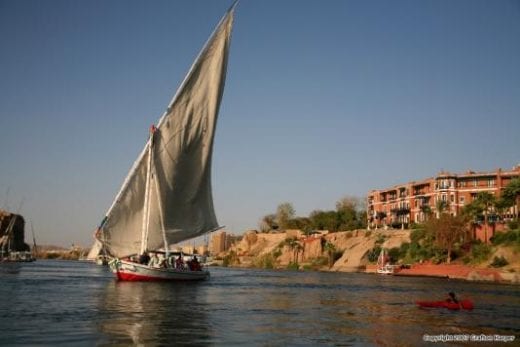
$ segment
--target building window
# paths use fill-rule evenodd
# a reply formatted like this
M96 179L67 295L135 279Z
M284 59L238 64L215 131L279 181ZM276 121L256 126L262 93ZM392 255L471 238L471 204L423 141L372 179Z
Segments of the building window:
M488 187L494 187L495 185L495 180L493 179L489 179L488 182Z
M454 196L452 193L450 196L450 201L453 202L454 202Z
M473 186L476 187L478 186L478 182L475 178L475 180L473 180Z
M460 204L464 204L465 200L464 196L461 196L459 199Z

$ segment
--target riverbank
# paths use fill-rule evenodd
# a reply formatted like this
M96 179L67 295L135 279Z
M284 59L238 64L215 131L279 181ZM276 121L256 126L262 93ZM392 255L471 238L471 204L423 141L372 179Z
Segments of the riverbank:
M241 241L233 245L229 251L220 255L226 265L236 267L313 270L332 272L357 272L376 273L375 257L379 254L374 251L381 248L389 250L398 248L405 243L410 243L410 230L359 230L333 233L323 232L305 236L298 230L289 230L285 232L263 233L251 231L245 234ZM487 260L475 265L468 265L458 261L451 264L434 264L426 259L420 263L402 264L395 275L414 277L436 277L472 281L520 284L520 254L512 247L494 247ZM507 257L508 265L501 268L493 268L490 263L494 256ZM297 240L297 246L292 242L287 240Z
M432 277L454 279L471 281L520 284L520 274L516 272L506 271L502 271L497 269L477 267L458 264L435 264L428 263L424 264L412 264L409 268L396 269L395 276L426 277ZM364 271L368 273L376 273L377 267L376 265L369 265Z

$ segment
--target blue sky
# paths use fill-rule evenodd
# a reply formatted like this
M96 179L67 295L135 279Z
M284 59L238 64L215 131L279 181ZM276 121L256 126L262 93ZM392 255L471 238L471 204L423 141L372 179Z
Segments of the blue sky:
M442 169L458 173L470 169L481 171L508 168L520 163L520 1L276 1L242 0L236 11L227 80L215 141L213 171L213 190L218 221L236 234L255 227L262 216L274 211L280 202L291 201L300 216L316 209L333 209L336 201L345 195L364 196L368 190L433 176ZM39 243L65 245L73 243L89 246L92 241L92 231L100 221L145 142L149 125L158 120L200 49L232 1L21 0L0 0L0 206L19 212L34 225Z

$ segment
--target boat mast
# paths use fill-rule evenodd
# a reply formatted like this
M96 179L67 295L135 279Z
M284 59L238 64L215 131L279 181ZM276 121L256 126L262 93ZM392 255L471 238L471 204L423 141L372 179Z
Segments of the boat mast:
M143 218L141 239L141 243L140 254L143 254L147 249L148 234L149 224L149 210L150 180L150 174L152 161L153 145L153 132L155 131L155 127L153 125L150 131L150 140L148 143L148 158L146 175L145 196L143 212Z
M31 220L31 228L33 240L33 257L36 258L36 256L38 253L37 245L36 242L35 235L33 227L33 224Z
M169 247L168 242L166 236L166 232L164 222L164 216L161 196L160 195L161 190L160 189L160 185L159 180L157 176L157 166L155 165L155 161L153 161L153 165L154 171L155 172L154 179L156 190L157 201L161 226L164 245L164 247L166 254L167 259L169 255Z

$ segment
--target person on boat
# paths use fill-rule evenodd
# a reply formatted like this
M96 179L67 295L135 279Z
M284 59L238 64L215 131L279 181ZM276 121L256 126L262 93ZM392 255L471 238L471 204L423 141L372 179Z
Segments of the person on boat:
M157 267L161 264L160 263L159 259L156 253L153 253L148 264L149 267Z
M139 263L145 265L147 265L150 261L150 256L145 252L144 252L140 255L139 259Z
M184 267L184 263L180 254L179 257L176 259L175 264L175 268L178 269L183 269Z
M169 255L168 259L167 257L167 263L166 261L167 268L175 268L175 257L173 255Z
M197 258L195 255L190 263L190 269L193 271L200 271L201 269L200 263L199 263Z
M458 304L459 302L459 301L454 292L449 292L448 294L448 298L445 300L448 302L450 302Z
M164 268L168 267L167 266L167 259L163 254L159 254L158 257L158 262L157 267Z

